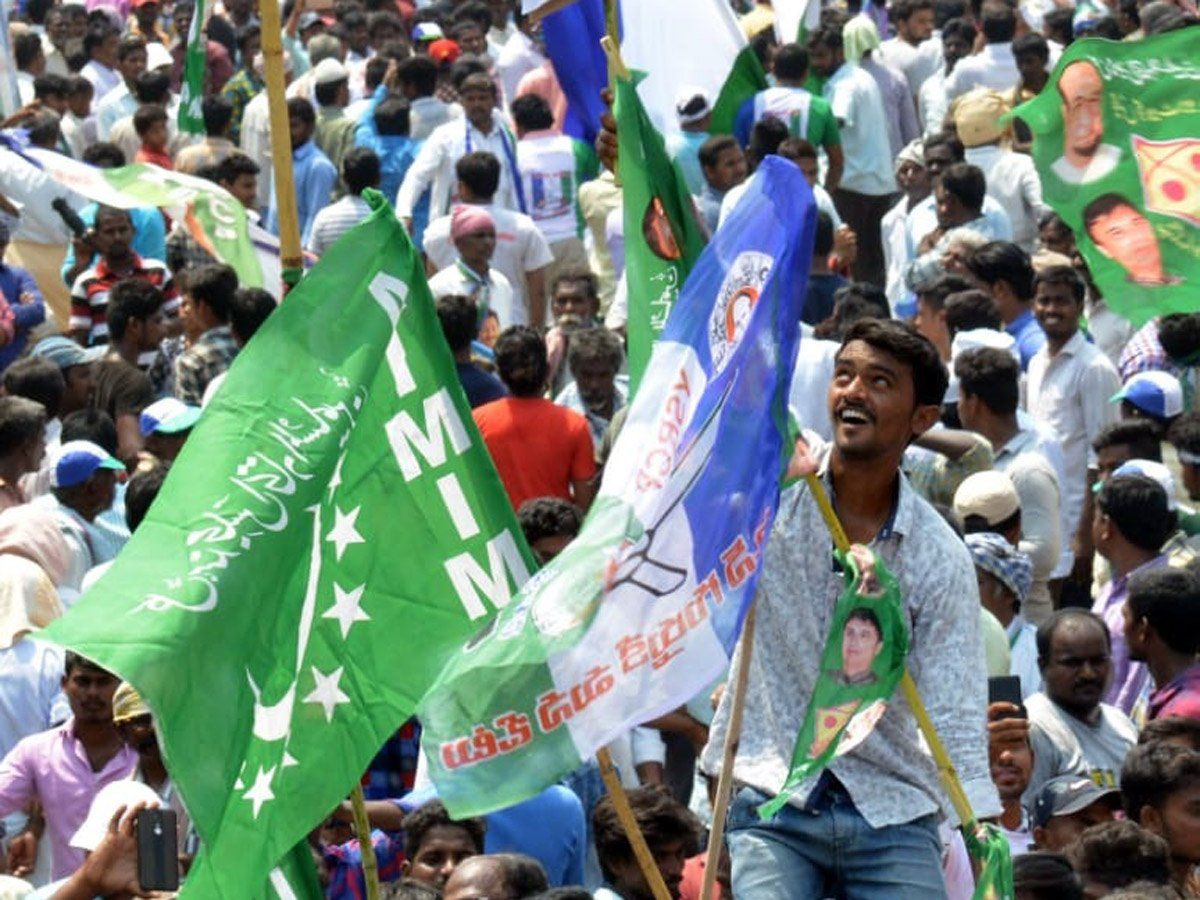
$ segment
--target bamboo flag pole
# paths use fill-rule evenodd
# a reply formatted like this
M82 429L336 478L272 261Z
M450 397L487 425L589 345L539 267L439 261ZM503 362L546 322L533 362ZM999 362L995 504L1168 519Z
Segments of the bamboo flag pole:
M361 852L366 896L366 900L379 900L380 890L377 859L374 852L370 826L366 810L364 796L361 784L356 784L351 794L352 812Z
M901 688L932 754L945 790L964 828L971 828L976 820L953 764L930 718L910 672L906 670L901 682ZM850 547L850 542L832 506L822 483L815 474L808 474L805 479L838 550L846 553Z
M261 40L264 62L265 86L268 102L273 175L278 215L281 262L285 291L297 283L303 273L303 266L291 147L289 118L286 106L281 17L278 0L260 0Z
M601 748L596 755L602 777L615 809L645 880L656 900L671 900L671 896L660 871L641 832L618 773L607 748Z
M734 691L728 726L723 746L722 759L707 847L705 868L700 900L710 900L715 885L724 835L733 780L733 765L740 733L754 637L756 605L751 605L746 617L741 636L742 647L734 685Z

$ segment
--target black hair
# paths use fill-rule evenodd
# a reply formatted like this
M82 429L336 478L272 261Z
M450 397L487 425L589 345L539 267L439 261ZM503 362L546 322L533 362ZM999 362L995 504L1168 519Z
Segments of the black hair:
M800 81L806 77L809 67L809 54L807 49L799 43L786 43L779 47L775 54L773 67L775 76L780 79L785 79L791 81Z
M1072 844L1066 849L1066 855L1084 883L1098 883L1110 889L1123 887L1142 879L1158 884L1167 884L1170 880L1168 845L1164 839L1127 820L1115 820L1090 827Z
M878 286L865 282L853 282L835 291L833 309L829 317L814 327L814 336L823 339L841 341L847 330L858 321L866 319L890 319L890 309L886 295Z
M1189 453L1200 455L1200 410L1180 415L1170 427L1167 434L1167 440L1174 446Z
M436 308L440 324L448 345L454 354L470 347L472 341L478 333L478 310L473 298L461 295L447 295L437 299Z
M1200 651L1200 629L1195 627L1200 609L1200 576L1186 568L1169 566L1150 569L1137 573L1130 578L1126 603L1134 620L1146 619L1162 641L1174 652L1193 656Z
M926 157L933 148L945 146L949 149L953 159L957 162L962 162L965 158L965 149L955 133L942 131L924 138L923 147Z
M809 48L819 46L835 51L843 51L843 38L842 29L839 25L828 24L820 27L810 35L808 43Z
M147 133L154 125L168 122L168 116L166 110L158 104L141 104L133 115L133 126L139 138L144 138Z
M1035 271L1033 286L1035 296L1039 285L1043 284L1054 285L1066 285L1070 287L1074 298L1077 304L1082 304L1085 296L1086 287L1083 281L1073 267L1068 265L1050 265Z
M146 41L142 36L133 34L125 34L118 43L117 52L117 57L120 62L131 54L140 51L145 52L147 47Z
M140 104L153 104L166 105L170 96L170 78L167 73L157 70L146 70L135 77L132 90L135 98Z
M348 86L349 80L347 76L336 81L314 84L313 95L317 105L322 107L335 105L337 101L339 93L343 87Z
M260 172L260 167L252 158L241 152L232 152L217 165L215 172L216 180L221 184L232 184L240 175L252 175L257 176Z
M1200 350L1200 315L1193 313L1176 313L1163 316L1157 321L1157 333L1160 344L1168 355L1174 359L1185 359Z
M315 124L316 119L314 107L310 101L302 97L294 97L287 100L287 109L289 118L296 118L306 125L311 126Z
M987 42L992 44L1011 42L1016 30L1016 14L1014 9L1004 2L988 2L983 4L980 28Z
M60 117L53 110L43 109L37 112L26 121L29 142L35 146L48 147L57 143L60 135Z
M740 149L736 140L731 135L715 135L706 139L698 149L698 159L703 169L708 169L716 166L722 153L731 149Z
M68 82L66 77L56 74L48 73L36 77L33 83L35 99L46 99L52 97L66 98L68 94Z
M222 135L230 125L233 115L233 105L230 99L220 94L212 94L204 97L201 105L205 131L209 137L217 137Z
M378 155L371 149L364 147L354 147L343 157L342 170L342 175L349 193L359 195L368 187L379 187L381 171L381 163Z
M968 20L959 17L955 17L948 20L941 28L943 40L948 37L956 37L964 41L969 45L973 43L976 33L974 27Z
M477 25L485 35L491 26L492 19L490 10L487 5L477 0L468 0L458 4L454 12L454 24L461 24L465 21L469 21Z
M1111 192L1099 196L1088 203L1084 208L1082 216L1085 228L1089 232L1096 219L1108 214L1120 207L1127 207L1137 211L1137 206L1131 201L1119 194Z
M593 328L587 328L576 331L571 336L567 356L568 368L573 372L577 365L586 361L595 361L606 362L615 374L624 362L624 354L621 338L603 326Z
M934 5L933 0L897 0L888 7L889 19L893 22L907 21L916 11L934 11Z
M652 853L659 847L681 840L687 844L686 851L689 856L698 847L700 832L699 822L690 810L674 798L664 785L650 785L628 790L628 801L638 825ZM593 809L592 820L594 840L602 872L610 880L613 876L612 863L633 860L633 852L610 795L606 794Z
M135 532L144 519L150 507L158 495L169 472L170 465L155 460L151 466L138 468L128 480L125 497L125 514L127 526L131 532Z
M514 123L524 131L534 131L552 128L554 123L554 116L547 102L539 95L530 93L516 98L510 105L510 110Z
M1006 518L998 522L990 523L984 516L972 513L963 518L962 527L963 534L991 533L1003 535L1020 526L1022 519L1021 509L1018 507L1016 511Z
M229 322L234 294L238 288L238 278L234 268L225 264L204 264L187 273L185 289L195 302L206 304L220 322Z
M777 155L794 162L802 159L818 160L818 152L815 146L806 139L789 136L780 143L776 151Z
M758 161L769 155L777 153L781 143L789 137L787 127L781 120L769 117L756 121L752 127L746 149L746 153Z
M392 61L380 51L368 59L363 69L365 95L370 96L382 82Z
M116 283L110 292L106 312L106 321L111 342L115 343L121 341L131 320L145 320L149 318L161 308L165 300L163 293L159 288L142 279L128 278Z
M525 501L517 511L517 518L527 543L531 545L537 541L549 537L576 537L582 525L583 514L575 504L556 497L540 497Z
M969 210L980 211L986 194L986 179L981 169L968 163L955 163L945 169L940 178L940 185L944 191L954 196Z
M467 58L463 57L454 64L454 78L455 88L460 95L470 90L484 90L496 94L496 86L492 77L485 68L472 70L462 65ZM481 61L475 60L480 67L486 65Z
M28 441L40 435L45 426L47 418L45 407L33 400L18 396L0 396L0 456L6 456L25 445Z
M990 241L969 254L965 261L967 267L973 276L985 284L992 285L1000 281L1006 282L1023 304L1032 301L1034 271L1029 255L1018 245L1010 241Z
M1014 57L1029 55L1036 56L1043 64L1047 64L1049 60L1049 47L1044 37L1036 32L1030 32L1014 39L1012 48Z
M887 353L911 368L912 372L915 403L919 406L941 404L948 385L947 371L934 345L909 323L892 320L866 319L853 324L843 336L842 349L854 341L862 341L875 348Z
M1151 552L1159 550L1175 529L1177 517L1168 507L1168 497L1162 485L1149 477L1131 474L1111 477L1105 481L1095 500L1096 508L1113 521L1124 539L1140 549Z
M386 882L380 885L381 897L387 900L442 900L442 891L434 885L411 877L407 877L395 882Z
M388 26L394 28L398 33L403 33L403 22L396 13L385 10L379 10L370 13L367 18L368 22L368 32L372 37L381 27Z
M545 389L548 367L546 345L539 332L532 327L517 325L505 329L499 336L494 346L495 362L499 376L515 397L539 397Z
M42 357L28 356L13 363L3 372L3 384L5 395L23 397L40 403L46 411L47 418L53 418L58 415L65 388L65 378L63 372L57 365Z
M944 306L946 327L952 337L961 331L977 329L989 329L998 331L1003 323L994 298L986 292L978 289L970 289L949 295Z
M411 115L410 104L404 98L397 96L388 96L376 106L374 114L374 121L376 129L380 135L391 136L408 136L411 129Z
M489 853L485 858L499 864L503 871L505 887L512 897L525 898L546 890L550 885L544 868L538 860L526 854L513 852Z
M245 345L254 335L276 309L277 303L274 297L265 289L254 287L241 287L234 292L230 315L231 332L241 345Z
M88 59L92 58L96 49L103 45L107 40L118 33L111 23L107 21L89 22L83 41L83 52Z
M437 65L429 57L421 55L414 55L399 63L397 69L397 79L401 84L411 86L419 97L431 96L436 91L438 71Z
M564 282L584 284L589 298L599 300L599 281L596 275L587 269L577 268L559 271L552 280L550 286L550 296L552 297L556 294L559 287Z
M1160 435L1156 424L1144 419L1128 419L1113 423L1103 428L1092 442L1093 451L1098 452L1116 446L1129 446L1132 458L1151 460L1157 462L1162 462Z
M1079 880L1066 857L1060 853L1045 851L1033 851L1014 857L1012 861L1014 886L1019 895L1027 900L1085 900Z
M1111 638L1105 621L1088 609L1073 607L1067 607L1052 612L1050 616L1038 626L1036 633L1036 644L1040 663L1049 660L1051 645L1055 633L1060 625L1071 622L1086 621L1092 624L1103 633L1106 645L1111 651Z
M459 159L455 166L456 177L467 186L476 198L490 200L498 190L501 174L501 167L498 158L488 151L480 150L466 154Z
M65 652L64 661L64 673L65 677L69 678L74 670L79 669L89 669L106 674L111 674L109 671L90 659L75 652L69 650Z
M882 627L877 614L871 609L865 606L861 606L853 609L847 617L846 622L855 621L861 621L872 625L882 641Z
M943 273L916 286L915 292L918 296L933 312L942 311L949 296L973 289L975 284L957 273Z
M1161 810L1170 796L1200 783L1200 753L1173 743L1156 742L1136 745L1126 756L1121 771L1120 784L1124 809L1129 821L1136 823L1140 822L1141 811L1146 807Z
M459 827L467 833L475 848L476 852L482 854L484 850L485 820L481 818L471 818L459 820L452 819L441 800L431 800L404 817L401 824L404 835L405 854L410 861L419 853L422 844L432 829L439 827Z
M834 229L832 217L822 209L817 211L813 256L826 257L831 253L834 243Z
M85 440L96 444L110 454L116 454L118 446L118 438L115 422L107 412L93 408L76 410L62 418L61 437L63 443L76 440Z
M26 69L43 51L40 36L32 32L17 34L13 41L12 48L16 67L21 70Z
M261 24L251 21L236 30L235 35L235 43L240 53L243 52L247 44L252 38L261 37ZM243 61L248 65L252 61L247 59Z
M1200 751L1200 719L1181 715L1173 715L1154 719L1145 723L1138 735L1138 745L1181 740L1186 741L1193 751Z
M1020 365L1009 352L995 348L977 348L962 353L954 360L954 371L959 380L961 394L979 398L990 411L997 415L1011 415L1016 413L1020 397Z

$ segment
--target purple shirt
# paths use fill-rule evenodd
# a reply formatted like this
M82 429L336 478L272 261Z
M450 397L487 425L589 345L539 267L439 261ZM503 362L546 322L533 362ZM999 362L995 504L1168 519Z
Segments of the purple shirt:
M69 842L85 819L93 799L100 789L109 783L129 777L137 765L137 753L125 746L98 772L93 771L84 746L73 734L73 717L58 727L23 738L0 763L0 817L22 809L35 800L42 804L52 855L52 879L70 876L83 862L84 852L70 847Z
M1148 720L1176 716L1200 719L1200 664L1196 664L1183 671L1176 678L1154 691L1150 696Z
M1111 640L1112 670L1113 676L1109 691L1102 700L1121 709L1126 715L1130 715L1149 685L1149 674L1145 663L1131 661L1124 631L1123 609L1128 593L1129 578L1138 572L1164 564L1167 560L1166 555L1160 555L1123 575L1114 577L1101 591L1091 610L1104 620L1108 628Z

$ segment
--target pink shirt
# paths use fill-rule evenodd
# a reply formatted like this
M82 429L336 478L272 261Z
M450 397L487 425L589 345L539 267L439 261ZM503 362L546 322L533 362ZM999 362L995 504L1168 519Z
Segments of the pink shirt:
M52 879L69 877L83 863L84 853L69 846L69 842L85 819L93 799L100 789L109 783L129 777L138 763L137 753L125 746L98 773L93 771L82 743L73 734L73 719L69 719L60 726L22 739L0 763L0 817L22 809L35 800L41 802L52 853Z

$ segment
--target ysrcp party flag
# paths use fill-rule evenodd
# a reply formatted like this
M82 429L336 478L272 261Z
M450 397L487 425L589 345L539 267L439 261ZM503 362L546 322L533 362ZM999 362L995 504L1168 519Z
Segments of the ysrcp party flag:
M180 218L192 237L215 258L232 266L237 272L243 286L264 286L262 268L249 234L249 222L245 208L227 191L211 181L141 163L110 169L101 169L54 152L29 147L21 153L59 183L97 203L126 209L144 206L168 208Z
M973 900L1013 900L1015 893L1011 850L1007 839L994 824L987 823L976 823L973 829L963 828L964 840L968 851L980 864Z
M207 37L205 32L207 0L197 0L188 29L184 65L177 119L177 125L180 133L200 135L205 133L202 106L204 94L207 58Z
M424 752L441 798L456 815L474 814L516 803L556 781L628 728L685 703L727 668L754 586L778 500L781 453L788 432L787 393L799 339L799 324L815 231L815 205L798 167L776 156L765 160L736 210L700 257L659 340L608 464L598 496L578 538L531 580L509 606L458 653L419 706Z
M157 719L167 764L201 836L203 848L187 879L185 894L204 899L252 896L291 848L351 790L379 747L403 723L446 660L525 581L532 564L506 495L471 417L416 253L390 207L372 191L373 214L334 245L243 350L175 463L155 505L107 574L47 631L47 637L98 661L138 687Z
M635 88L635 79L616 78L614 112L618 125L618 171L623 187L623 213L627 272L629 369L631 388L636 390L651 353L651 348L661 333L682 286L703 249L706 240L695 215L693 202L679 167L668 157L663 139L649 119Z
M1032 153L1042 184L1044 198L1072 228L1092 276L1109 306L1137 324L1162 313L1195 311L1200 283L1200 30L1189 28L1131 42L1086 39L1073 43L1064 52L1049 83L1038 96L1013 110L1034 133Z
M898 583L876 555L874 565L874 585L865 591L857 561L852 554L837 552L847 586L836 603L821 663L821 671L795 744L787 778L778 795L759 809L765 819L777 813L806 778L825 767L833 758L853 749L868 736L884 712L905 670L909 638Z

